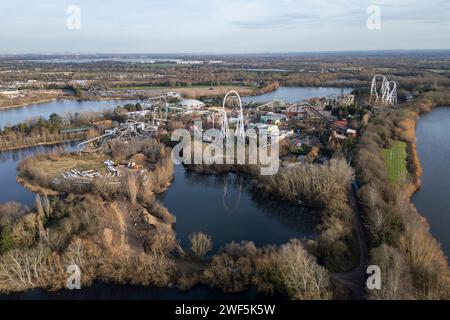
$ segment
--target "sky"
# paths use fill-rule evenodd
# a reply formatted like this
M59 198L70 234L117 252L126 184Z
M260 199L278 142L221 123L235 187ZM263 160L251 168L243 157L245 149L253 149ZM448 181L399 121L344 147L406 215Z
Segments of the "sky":
M450 49L450 1L445 0L242 0L39 0L0 0L0 53L7 54L36 53L257 53L371 50ZM374 12L367 13L368 7L376 5L380 11L380 29L368 29L367 22ZM79 19L76 11L70 11L71 5L79 9Z

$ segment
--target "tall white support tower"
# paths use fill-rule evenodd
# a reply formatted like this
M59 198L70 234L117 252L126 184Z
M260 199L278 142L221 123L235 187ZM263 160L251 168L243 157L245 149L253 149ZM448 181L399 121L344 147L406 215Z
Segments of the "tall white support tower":
M245 136L244 119L243 115L242 102L240 96L237 91L231 90L224 96L223 103L221 113L221 123L222 121L221 130L221 134L224 139L230 139L230 132L226 110L226 106L227 100L233 96L237 99L239 108L238 117L238 122L237 120L235 135L239 138L244 138Z

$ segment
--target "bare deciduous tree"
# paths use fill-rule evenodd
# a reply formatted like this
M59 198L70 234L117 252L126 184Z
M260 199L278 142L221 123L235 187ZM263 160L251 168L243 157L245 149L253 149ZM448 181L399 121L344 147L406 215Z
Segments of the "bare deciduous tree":
M299 241L295 240L291 240L289 243L282 246L279 252L278 263L277 261L282 278L283 283L289 294L293 298L302 300L309 299L326 299L330 298L329 285L329 276L326 269L318 265L314 258L304 249Z

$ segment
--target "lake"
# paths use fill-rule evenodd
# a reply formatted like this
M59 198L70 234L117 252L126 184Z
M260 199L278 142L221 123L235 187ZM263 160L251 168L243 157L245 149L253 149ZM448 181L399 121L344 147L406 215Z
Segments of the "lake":
M417 149L423 171L422 182L422 187L413 197L413 202L421 214L429 221L431 233L441 244L444 252L449 258L450 254L450 150L450 107L435 108L432 112L424 114L419 119L416 130L417 142Z
M0 109L0 129L7 125L13 125L24 122L31 119L36 119L40 117L46 118L47 120L52 113L57 113L61 115L69 113L95 112L96 111L111 110L119 105L123 105L129 103L136 103L138 100L102 100L90 101L68 100L57 100L49 102L32 104L23 107Z
M280 99L288 103L300 103L308 99L316 97L326 97L333 96L350 93L353 89L349 88L321 87L281 87L274 91L256 96L243 97L242 100L244 102L248 102L263 103L272 101L275 99Z
M309 239L315 237L315 228L319 222L320 213L302 207L270 200L252 191L249 186L249 178L235 174L217 175L205 175L187 171L181 166L175 166L174 181L167 191L160 196L160 200L176 218L175 230L184 248L189 245L188 238L189 234L200 231L212 236L215 251L227 243L233 241L249 240L254 241L257 246L286 243L290 238L305 238Z
M29 191L16 181L17 171L17 166L21 160L29 156L39 153L51 152L57 148L63 147L67 150L75 150L77 142L72 142L68 143L65 143L61 145L53 145L32 147L18 150L0 152L0 188L3 192L0 192L0 203L12 201L20 202L29 206L33 206L35 197L33 192Z

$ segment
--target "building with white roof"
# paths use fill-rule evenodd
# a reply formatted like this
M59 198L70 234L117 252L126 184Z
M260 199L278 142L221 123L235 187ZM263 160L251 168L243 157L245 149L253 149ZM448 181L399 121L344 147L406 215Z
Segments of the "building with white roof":
M196 110L205 107L205 104L202 102L198 100L192 99L184 99L179 102L178 106L186 110Z

